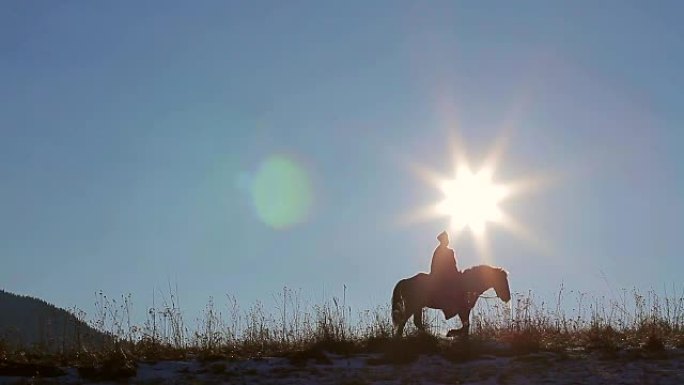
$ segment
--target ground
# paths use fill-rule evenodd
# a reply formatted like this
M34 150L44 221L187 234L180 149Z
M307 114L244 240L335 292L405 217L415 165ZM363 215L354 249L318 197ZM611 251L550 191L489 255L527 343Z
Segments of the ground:
M566 384L684 384L684 349L668 351L654 357L632 356L627 352L609 357L597 353L577 352L552 353L548 352L509 356L484 356L474 360L455 362L438 355L423 354L407 363L390 363L380 354L357 354L345 356L324 352L317 356L304 358L268 357L246 360L190 361L165 361L153 363L139 363L136 376L126 380L103 383L160 384L337 384L343 385L386 384ZM0 384L88 384L93 382L82 379L75 368L64 368L67 375L46 379L11 377L0 377Z

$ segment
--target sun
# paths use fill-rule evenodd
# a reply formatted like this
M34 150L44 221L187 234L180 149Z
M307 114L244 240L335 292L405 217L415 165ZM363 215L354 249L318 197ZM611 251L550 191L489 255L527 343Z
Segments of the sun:
M487 223L491 222L495 223L500 222L505 218L498 204L509 195L509 188L505 185L493 182L492 177L493 171L489 168L483 168L474 173L468 166L460 166L457 171L454 179L442 180L439 184L445 198L435 207L437 214L449 216L451 230L459 232L467 227L475 236L481 236L484 232Z
M466 147L459 141L451 142L451 152L453 159L453 171L447 174L441 173L414 161L409 161L409 168L417 175L440 193L437 199L411 210L402 217L401 223L409 225L438 219L447 221L446 229L457 239L468 233L472 236L473 244L483 260L490 261L492 257L489 246L491 226L495 225L498 229L508 232L533 247L535 251L548 255L552 255L552 247L530 229L507 212L506 205L508 201L537 191L553 182L553 178L541 174L529 175L510 180L500 180L497 176L497 167L500 163L505 142L501 139L496 140L492 149L483 157L479 167L471 167L472 163L466 155Z

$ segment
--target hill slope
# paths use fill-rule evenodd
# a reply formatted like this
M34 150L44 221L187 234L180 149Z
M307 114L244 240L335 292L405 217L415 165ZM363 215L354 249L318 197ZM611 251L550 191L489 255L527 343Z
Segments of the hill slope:
M92 328L69 312L39 299L27 296L23 296L0 290L0 341L11 346L27 347L36 345L52 351L61 350L68 350L81 345L99 344L105 340L106 336Z

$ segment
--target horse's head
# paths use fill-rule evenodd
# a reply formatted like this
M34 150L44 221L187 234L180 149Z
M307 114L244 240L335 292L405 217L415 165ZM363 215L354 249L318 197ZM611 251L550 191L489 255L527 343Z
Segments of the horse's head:
M498 269L494 272L496 276L493 283L493 287L498 297L505 302L509 302L511 298L510 290L508 280L508 273L502 269Z

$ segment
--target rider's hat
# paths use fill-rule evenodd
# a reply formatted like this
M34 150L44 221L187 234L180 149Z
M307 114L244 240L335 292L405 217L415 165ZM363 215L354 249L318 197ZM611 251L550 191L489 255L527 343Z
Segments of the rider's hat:
M437 239L441 242L448 242L449 236L448 238L448 234L446 231L442 231L437 237Z

